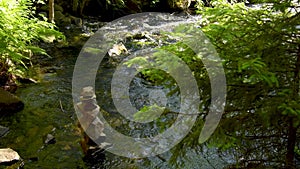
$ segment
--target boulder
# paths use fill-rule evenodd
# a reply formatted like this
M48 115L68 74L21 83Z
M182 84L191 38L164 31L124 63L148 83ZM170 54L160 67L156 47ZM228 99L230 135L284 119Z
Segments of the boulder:
M19 161L21 159L18 153L15 151L9 148L3 148L1 149L0 150L0 164L5 163L14 163L12 162Z
M17 112L23 110L24 106L24 103L16 96L1 88L0 89L0 116L6 114L16 113Z

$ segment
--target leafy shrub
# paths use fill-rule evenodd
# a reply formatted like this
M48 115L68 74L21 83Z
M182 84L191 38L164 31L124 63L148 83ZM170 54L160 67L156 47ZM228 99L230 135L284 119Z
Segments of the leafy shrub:
M30 64L30 59L34 53L37 53L47 55L44 49L39 48L34 44L39 40L44 39L49 36L53 36L56 38L64 38L62 34L54 29L55 25L46 21L45 17L43 21L39 19L34 16L35 12L31 5L33 4L28 0L1 0L0 3L0 63L1 67L0 72L2 76L8 76L9 74L13 74L21 77L25 75L26 70Z

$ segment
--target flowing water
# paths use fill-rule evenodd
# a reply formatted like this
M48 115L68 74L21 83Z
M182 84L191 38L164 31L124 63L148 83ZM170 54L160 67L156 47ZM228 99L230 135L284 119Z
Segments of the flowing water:
M81 135L78 129L77 122L77 118L73 108L72 93L72 79L74 66L81 47L77 45L72 47L48 47L48 52L53 58L36 58L35 78L39 79L39 83L23 85L18 89L16 94L20 97L25 104L24 110L9 117L3 117L0 121L0 125L6 126L10 128L10 132L4 137L0 139L0 147L9 147L17 151L23 159L25 163L25 168L108 168L114 169L119 168L175 168L177 167L167 162L173 153L167 152L159 156L151 157L143 159L131 159L114 155L108 152L103 152L102 155L95 158L83 160L84 155L80 143ZM147 136L154 135L158 132L159 127L153 128L153 125L146 125L138 126L120 117L114 106L109 94L110 88L111 78L115 68L108 59L100 67L97 77L97 84L96 91L98 104L106 111L109 112L106 116L113 127L132 136L139 136L143 134ZM219 157L215 150L204 148L200 151L190 149L186 155L182 157L182 161L186 163L186 168L222 168L227 162ZM161 86L155 86L150 82L146 81L139 77L135 77L131 84L131 93L132 101L136 107L141 108L143 104L149 104L149 94L146 89L161 88ZM51 144L45 143L48 134L55 136L55 143ZM169 104L175 104L179 101L177 96L170 96Z
M79 142L80 136L76 127L76 117L74 114L71 93L71 85L72 71L76 58L76 53L79 51L74 52L69 49L62 52L54 52L50 55L54 57L51 59L46 58L48 64L43 64L39 70L38 78L40 79L40 82L36 84L29 84L21 86L17 91L17 94L25 104L24 110L9 117L4 117L1 121L1 125L10 127L10 131L6 136L0 139L0 147L9 147L17 151L24 160L25 162L25 168L77 168L77 166L83 166L81 147L80 148ZM51 134L55 137L56 143L54 144L45 144L47 134Z

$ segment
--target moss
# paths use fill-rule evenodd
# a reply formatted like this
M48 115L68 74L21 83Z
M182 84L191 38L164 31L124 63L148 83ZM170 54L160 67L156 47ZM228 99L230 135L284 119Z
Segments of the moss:
M6 91L1 88L0 89L0 104L3 103L3 104L7 104L7 105L20 102L20 99L12 94Z

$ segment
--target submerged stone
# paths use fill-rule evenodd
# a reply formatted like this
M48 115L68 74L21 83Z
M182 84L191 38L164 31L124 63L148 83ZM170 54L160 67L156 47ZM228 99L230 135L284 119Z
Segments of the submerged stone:
M0 125L0 138L4 136L9 130L9 128L5 127Z

